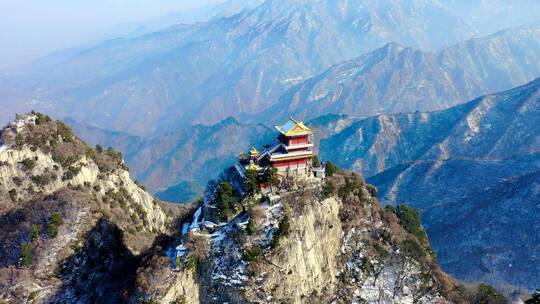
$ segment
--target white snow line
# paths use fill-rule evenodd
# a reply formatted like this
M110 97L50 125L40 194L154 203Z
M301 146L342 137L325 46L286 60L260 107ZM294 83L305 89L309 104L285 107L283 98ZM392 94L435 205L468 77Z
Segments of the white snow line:
M191 226L190 225L190 230L194 230L199 229L200 225L199 224L199 219L202 213L202 207L199 207L194 216L193 219Z

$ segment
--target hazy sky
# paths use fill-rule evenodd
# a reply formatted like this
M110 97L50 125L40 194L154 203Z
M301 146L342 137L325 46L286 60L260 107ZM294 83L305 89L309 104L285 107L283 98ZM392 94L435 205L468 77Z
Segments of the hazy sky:
M150 18L164 15L170 12L197 7L216 0L0 0L0 68L20 64L44 55L58 49L70 47L97 40L107 35L109 30L120 24L140 21Z

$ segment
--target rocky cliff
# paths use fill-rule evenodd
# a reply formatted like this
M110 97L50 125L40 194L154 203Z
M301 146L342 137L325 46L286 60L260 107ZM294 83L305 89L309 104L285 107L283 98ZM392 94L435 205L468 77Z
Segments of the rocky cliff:
M114 302L118 300L123 289L129 290L130 266L137 265L137 257L152 246L155 236L168 232L175 215L180 212L177 208L163 204L155 199L131 179L119 153L111 149L95 150L77 138L65 124L55 121L41 114L36 113L21 116L1 131L0 154L0 258L2 265L0 269L0 297L12 303L22 303L26 301L63 303ZM125 280L117 279L125 275Z
M151 262L154 266L139 277L139 282L145 283L140 295L148 301L159 303L393 303L459 303L466 301L467 291L441 271L426 239L416 236L404 227L410 228L395 210L381 208L375 197L375 189L353 174L341 173L322 181L316 180L293 182L272 195L249 197L241 203L248 208L231 216L230 220L215 220L216 209L220 208L219 195L211 191L205 202L185 226L177 247L166 251L176 266L176 270L167 276L159 276L172 266L165 260Z

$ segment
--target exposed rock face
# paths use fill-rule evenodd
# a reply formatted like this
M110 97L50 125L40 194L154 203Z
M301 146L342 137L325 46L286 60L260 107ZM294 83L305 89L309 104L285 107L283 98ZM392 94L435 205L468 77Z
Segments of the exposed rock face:
M173 275L156 280L145 291L147 298L160 303L171 303L175 299L181 299L187 303L348 303L354 302L375 303L445 303L457 300L452 297L457 285L438 269L430 254L409 251L408 242L419 244L417 239L402 228L393 212L381 209L368 186L359 183L347 196L340 190L342 198L335 192L328 194L329 198L321 198L321 182L311 181L298 184L298 188L282 191L248 213L240 213L229 222L215 226L210 224L206 209L215 208L210 201L196 213L191 224L187 224L184 236L190 238L196 237L209 243L208 252L197 266L180 267ZM158 273L163 273L164 266L145 273L145 278L156 278ZM345 177L340 175L329 179L339 188L343 185ZM248 233L249 226L252 220L255 224L256 229ZM167 286L160 289L154 286ZM195 282L192 276L196 272Z
M538 228L540 195L537 176L540 169L540 128L539 79L526 85L503 93L485 96L469 103L440 112L382 115L362 120L352 120L349 127L326 139L321 144L321 153L324 158L335 160L340 166L362 172L378 187L381 200L387 203L407 203L419 209L423 214L423 219L443 268L457 277L469 281L485 281L498 286L510 285L533 290L540 282L540 274L535 267L529 266L537 263L539 247Z
M0 156L0 259L3 265L0 269L0 298L20 303L30 299L40 302L65 303L85 303L89 302L116 303L122 295L122 291L132 288L138 263L137 255L151 247L157 235L169 231L174 209L159 202L132 181L119 154L113 150L95 151L74 136L65 124L53 121L41 114L31 114L22 116L1 131Z

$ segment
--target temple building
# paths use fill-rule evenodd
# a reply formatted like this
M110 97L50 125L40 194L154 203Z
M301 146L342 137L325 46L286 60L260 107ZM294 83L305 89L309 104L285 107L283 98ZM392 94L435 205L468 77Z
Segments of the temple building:
M302 123L291 118L285 124L275 127L279 134L277 143L267 149L257 157L256 165L263 166L270 165L278 169L278 173L282 176L291 176L295 177L308 175L310 171L311 162L313 154L313 148L312 139L313 131Z

